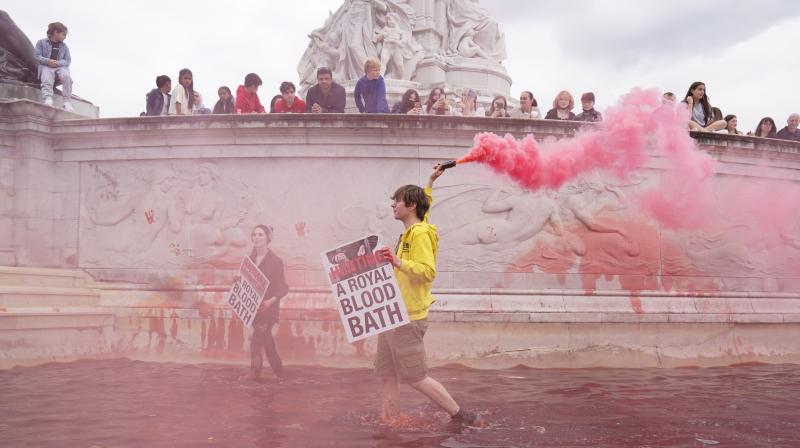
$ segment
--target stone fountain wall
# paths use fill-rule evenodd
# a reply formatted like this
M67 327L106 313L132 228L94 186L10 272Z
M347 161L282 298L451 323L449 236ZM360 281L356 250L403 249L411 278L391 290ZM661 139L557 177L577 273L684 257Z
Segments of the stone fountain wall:
M272 249L285 261L291 292L282 305L282 322L277 333L279 349L290 362L368 365L376 341L351 346L345 341L319 260L319 252L371 232L394 242L402 229L391 217L388 197L397 185L424 182L435 162L462 157L477 132L510 133L518 137L534 132L537 138L569 138L578 124L550 121L423 116L307 115L212 116L81 119L25 100L0 102L0 263L18 275L65 272L77 279L67 286L33 282L0 280L0 344L5 348L2 366L80 357L122 355L169 360L246 360L248 333L225 309L224 294L242 256L249 250L249 230L261 222L276 229ZM799 234L754 242L742 237L750 223L730 221L713 228L679 232L663 228L634 206L635 194L668 174L664 160L654 155L643 170L622 180L598 172L583 177L552 193L526 193L480 165L464 165L446 173L435 186L431 221L439 227L440 243L432 330L426 339L433 362L460 362L481 367L530 366L647 366L714 365L751 361L796 362L800 356L800 260ZM764 180L794 185L800 177L800 144L738 136L701 134L694 137L718 162L713 183L718 192L744 180ZM58 318L59 337L45 333ZM553 221L560 220L562 231L555 231Z

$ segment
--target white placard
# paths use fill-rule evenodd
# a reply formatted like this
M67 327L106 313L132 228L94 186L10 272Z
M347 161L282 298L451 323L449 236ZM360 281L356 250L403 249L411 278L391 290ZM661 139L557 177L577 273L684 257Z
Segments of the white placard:
M227 302L234 312L246 326L251 326L269 285L269 281L266 277L247 255L243 260L240 266L240 276L230 289Z
M322 253L323 266L328 275L332 291L348 341L352 343L404 325L410 322L407 311L394 275L393 265L373 252L382 246L378 235L370 235Z

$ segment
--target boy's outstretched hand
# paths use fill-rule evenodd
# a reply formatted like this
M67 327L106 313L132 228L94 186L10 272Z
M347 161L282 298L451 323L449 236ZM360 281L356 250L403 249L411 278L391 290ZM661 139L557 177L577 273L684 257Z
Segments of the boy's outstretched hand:
M432 188L434 182L444 173L445 169L443 168L441 162L433 167L433 171L430 176L428 182L427 186L428 188Z

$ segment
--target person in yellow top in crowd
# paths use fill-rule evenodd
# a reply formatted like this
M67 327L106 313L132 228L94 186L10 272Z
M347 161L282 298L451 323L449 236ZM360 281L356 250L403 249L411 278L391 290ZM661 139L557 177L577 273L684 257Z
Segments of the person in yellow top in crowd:
M415 185L408 185L398 188L391 199L394 218L402 222L405 228L395 252L387 247L380 249L379 253L393 264L398 285L409 315L411 322L405 325L380 334L375 362L375 373L382 378L383 384L380 416L383 421L392 419L399 392L399 383L407 384L423 394L449 414L455 423L480 427L482 423L479 416L460 407L443 385L427 375L426 354L423 340L428 326L427 318L429 309L434 300L431 294L431 287L436 274L436 258L438 246L438 236L436 226L428 223L428 214L432 201L432 188L435 181L445 171L441 164L435 166L425 189Z

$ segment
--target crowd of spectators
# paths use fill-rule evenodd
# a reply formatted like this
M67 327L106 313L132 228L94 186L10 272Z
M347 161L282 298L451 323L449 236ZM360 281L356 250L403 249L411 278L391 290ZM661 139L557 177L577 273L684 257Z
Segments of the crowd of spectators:
M581 109L576 115L574 97L568 90L562 90L553 99L551 107L543 117L536 99L531 91L520 92L519 107L511 108L505 96L494 96L486 109L479 103L477 91L466 89L450 98L442 87L433 87L424 101L419 92L409 88L394 105L390 106L387 101L386 85L381 72L381 61L371 58L364 63L364 75L357 81L354 91L354 102L359 113L390 113L395 114L530 119L562 120L585 122L601 122L604 116L595 109L595 93L584 92L580 98ZM229 87L223 86L218 89L219 99L211 110L204 105L202 95L194 90L192 72L188 69L181 69L178 76L178 85L173 88L169 76L163 75L156 77L156 88L147 94L145 115L234 114L267 113L257 93L263 82L255 72L248 74L233 96ZM269 113L344 113L346 108L346 90L334 81L332 71L328 68L322 67L317 70L317 83L309 89L304 100L298 96L295 85L288 81L282 82L276 95L270 101ZM716 132L741 135L737 116L732 114L724 115L720 109L711 105L705 83L697 81L691 84L679 103L689 110L688 130L702 132ZM786 127L778 130L772 117L764 117L748 135L759 137L800 141L798 126L800 115L794 113L788 118ZM673 92L663 94L663 102L675 103L678 99Z

